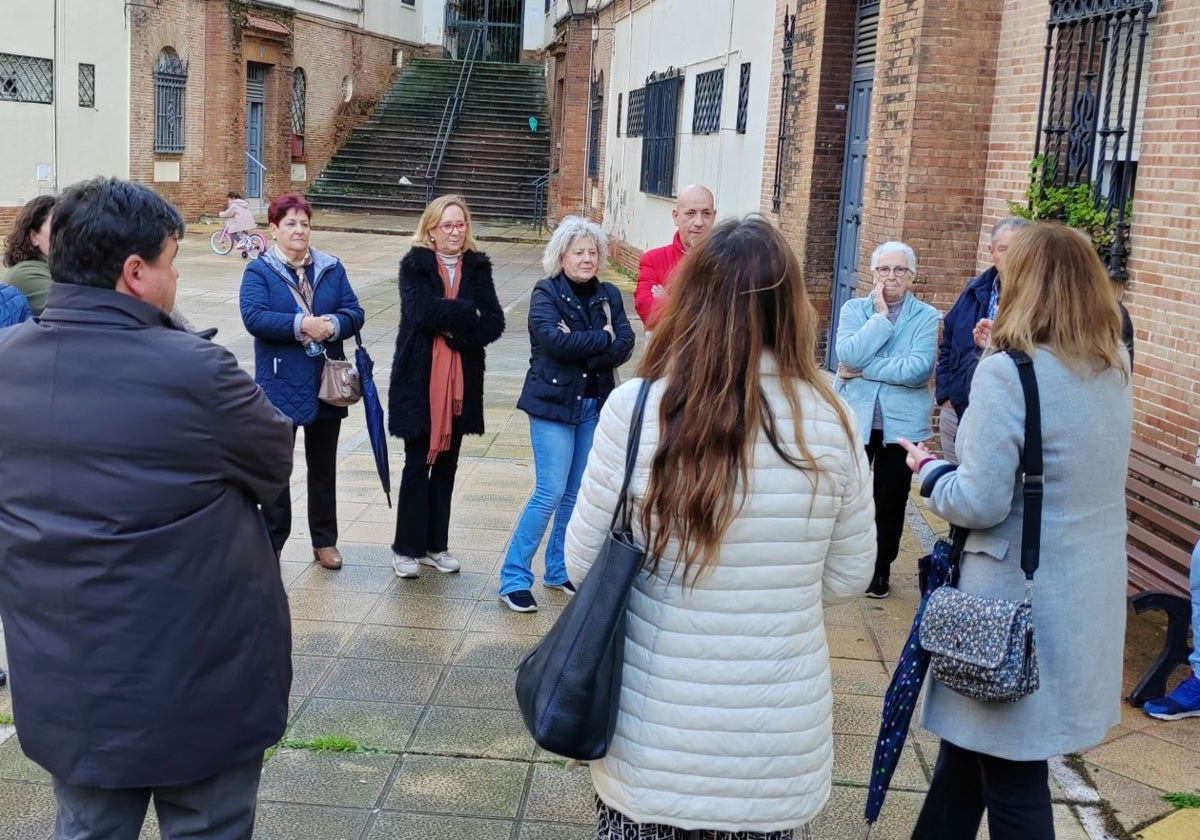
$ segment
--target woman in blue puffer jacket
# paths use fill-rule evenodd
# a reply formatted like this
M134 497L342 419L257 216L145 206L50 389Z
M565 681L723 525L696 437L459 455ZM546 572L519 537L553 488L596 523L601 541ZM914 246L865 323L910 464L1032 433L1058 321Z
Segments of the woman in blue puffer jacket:
M341 420L349 414L346 408L326 404L317 398L325 357L344 360L343 339L351 338L364 324L364 313L350 285L344 268L337 257L308 248L312 208L300 195L288 194L274 199L268 207L269 229L275 245L245 268L240 295L240 308L244 325L255 340L255 379L274 405L298 427L304 427L308 494L308 516L315 563L332 570L341 569L342 559L336 545L338 534L336 507L336 459ZM291 490L285 490L275 504L262 508L276 554L281 552L291 530Z

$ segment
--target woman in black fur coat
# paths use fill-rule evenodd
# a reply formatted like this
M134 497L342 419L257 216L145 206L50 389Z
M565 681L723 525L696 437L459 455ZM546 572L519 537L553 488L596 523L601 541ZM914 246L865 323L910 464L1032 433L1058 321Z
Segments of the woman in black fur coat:
M478 249L472 235L469 209L461 197L450 195L437 198L422 213L410 252L401 260L399 274L401 314L389 392L389 431L405 441L405 463L400 485L393 565L397 577L417 578L422 564L444 573L457 572L461 564L447 553L451 498L463 434L484 433L483 390L486 346L499 338L504 329L504 314L496 296L490 259Z

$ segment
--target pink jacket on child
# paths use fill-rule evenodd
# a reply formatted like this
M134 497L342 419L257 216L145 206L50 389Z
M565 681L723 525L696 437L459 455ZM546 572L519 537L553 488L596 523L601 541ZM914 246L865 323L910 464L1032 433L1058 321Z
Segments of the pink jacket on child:
M256 222L247 201L243 199L232 199L228 208L219 213L220 218L231 219L227 226L230 233L236 233L251 230L256 227Z

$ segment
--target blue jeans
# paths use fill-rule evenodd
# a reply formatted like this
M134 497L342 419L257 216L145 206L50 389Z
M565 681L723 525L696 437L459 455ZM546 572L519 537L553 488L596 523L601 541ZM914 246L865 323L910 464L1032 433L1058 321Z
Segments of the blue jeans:
M535 489L517 524L501 569L499 595L530 589L534 581L531 562L553 515L554 525L546 550L544 583L553 587L568 581L564 559L564 545L566 528L573 510L597 423L599 400L584 399L579 424L573 425L530 417L530 433L535 465Z
M1200 543L1193 550L1190 572L1190 587L1192 607L1192 638L1193 649L1189 661L1194 675L1200 678Z

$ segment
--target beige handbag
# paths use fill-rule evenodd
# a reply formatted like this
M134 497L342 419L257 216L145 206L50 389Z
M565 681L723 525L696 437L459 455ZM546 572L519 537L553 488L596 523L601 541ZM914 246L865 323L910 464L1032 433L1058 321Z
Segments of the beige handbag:
M361 382L357 370L350 361L331 358L325 354L318 395L321 401L333 406L344 407L357 403L361 398Z
M318 400L337 407L346 407L357 403L361 398L361 383L357 370L349 360L331 358L322 350L324 360L319 383ZM289 283L288 287L301 309L311 315L315 315L302 295Z

